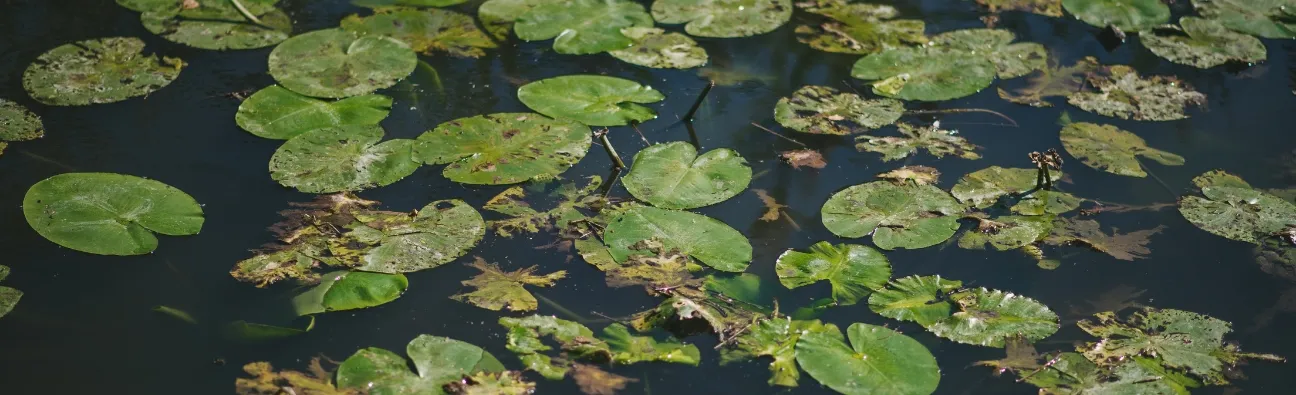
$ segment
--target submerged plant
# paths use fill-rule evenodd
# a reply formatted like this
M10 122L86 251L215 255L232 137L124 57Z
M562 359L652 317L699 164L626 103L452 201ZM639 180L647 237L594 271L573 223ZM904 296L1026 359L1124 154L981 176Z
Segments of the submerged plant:
M900 101L892 99L863 99L858 95L850 93L842 93L831 87L810 85L799 88L791 97L781 98L774 108L775 120L784 126L799 132L814 134L847 135L862 131L872 130L894 123L904 114L904 106Z
M488 262L478 256L470 266L482 273L460 283L475 288L472 292L453 295L452 299L468 303L485 309L498 311L506 307L511 311L534 311L538 306L538 302L533 295L525 289L524 285L543 287L553 286L555 282L566 276L566 271L562 270L544 275L533 275L537 267L533 266L511 272L505 272L497 265Z

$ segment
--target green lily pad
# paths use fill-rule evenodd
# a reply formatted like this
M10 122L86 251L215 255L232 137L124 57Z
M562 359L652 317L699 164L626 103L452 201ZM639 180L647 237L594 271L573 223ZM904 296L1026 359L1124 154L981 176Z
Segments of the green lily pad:
M34 114L20 104L0 98L0 142L10 142L31 140L43 137L45 133L43 122L40 117Z
M996 66L985 57L964 51L935 48L898 48L886 50L866 56L855 63L850 74L856 78L874 81L872 91L876 94L905 100L940 101L969 96L989 86L995 80Z
M1036 371L1028 371L1029 376L1023 375L1022 380L1045 390L1046 393L1093 394L1167 394L1188 395L1188 388L1196 388L1201 384L1176 372L1169 372L1145 358L1136 357L1109 369L1102 369L1078 353L1069 352L1060 354L1052 359L1053 363Z
M1257 38L1231 31L1215 20L1192 17L1182 17L1179 22L1179 26L1166 26L1153 30L1140 37L1142 43L1155 54L1173 62L1201 68L1210 68L1230 62L1255 63L1267 59L1267 53L1264 44Z
M409 283L406 277L401 274L374 273L358 271L337 271L323 275L323 280L317 285L297 295L293 300L294 311L299 315L307 315L328 312L368 308L388 303L398 298L408 289Z
M951 190L952 195L961 202L975 208L986 208L996 203L999 198L1006 195L1023 193L1035 189L1038 178L1038 173L1037 169L1015 168L1005 168L997 166L992 166L968 174L962 177ZM1050 178L1054 181L1060 180L1063 176L1060 171L1050 171Z
M885 327L854 322L848 329L845 337L835 325L829 324L807 331L801 335L796 344L796 358L801 368L822 384L843 394L929 394L935 391L940 380L940 371L935 358L927 348L913 338ZM851 343L845 342L848 336Z
M852 305L874 291L881 289L888 281L892 272L890 263L881 252L866 246L847 244L833 245L825 240L811 246L809 254L789 249L779 256L776 262L775 269L781 283L790 290L820 281L826 280L832 285L832 298L838 305Z
M390 351L379 348L361 349L344 361L337 369L337 388L365 390L372 394L426 394L437 395L446 394L443 386L479 372L496 373L506 371L501 362L488 352L472 344L448 338L421 334L407 345L406 351L417 371L411 372L406 359Z
M591 75L569 75L540 80L521 86L518 90L518 98L528 107L537 112L557 119L569 119L593 126L616 126L625 125L631 122L642 122L656 118L656 113L651 109L636 103L652 103L664 100L664 95L650 87L641 85L633 81L614 77Z
M442 200L430 203L417 211L416 215L376 211L365 215L357 215L355 219L363 224L352 224L350 230L332 243L351 245L358 244L365 247L357 268L361 270L386 273L405 273L434 268L463 256L481 240L485 231L484 221L473 207L460 200Z
M1146 177L1147 174L1138 160L1137 156L1142 156L1162 164L1176 166L1185 164L1184 158L1178 155L1148 147L1143 139L1135 134L1110 125L1106 125L1079 122L1066 125L1061 132L1061 141L1066 151L1089 167L1115 174L1137 177Z
M1012 212L1022 215L1033 216L1053 215L1066 213L1078 208L1084 199L1065 192L1046 190L1036 190L1021 196L1019 200L1010 208Z
M796 365L796 356L794 347L802 334L822 330L822 323L816 320L811 321L793 320L786 317L776 317L763 320L734 340L732 348L721 349L721 365L766 355L774 360L769 364L770 375L769 384L787 387L797 387L801 372Z
M362 17L354 14L343 19L340 25L342 29L364 35L386 36L400 40L407 44L415 51L427 55L442 52L455 56L477 58L485 55L484 49L497 48L495 42L477 27L472 17L456 12L433 8L423 9L401 8L379 8L374 14Z
M134 97L145 96L168 85L177 78L185 64L181 59L143 54L144 41L133 37L114 37L81 41L60 46L42 54L23 73L23 86L33 99L48 105L73 106L119 102Z
M535 383L523 380L521 373L516 371L505 371L496 373L484 372L478 372L459 381L449 383L444 387L449 393L465 395L529 395L535 393Z
M471 292L454 295L450 298L490 310L498 311L506 307L511 311L532 311L538 308L538 302L534 296L524 288L524 284L542 287L553 286L556 281L566 276L566 270L561 270L545 275L534 275L536 265L511 272L504 272L498 265L489 263L479 257L470 266L482 272L470 279L462 281L463 285L476 288Z
M974 151L979 147L969 142L955 131L939 129L939 123L924 127L918 127L905 123L898 123L897 127L902 136L877 136L866 134L855 137L856 149L863 152L875 152L883 155L883 160L888 161L902 159L911 155L920 149L925 149L932 155L939 158L949 155L972 160L979 159L980 155Z
M491 36L500 41L508 39L510 34L513 30L514 22L520 17L539 5L558 0L487 0L479 6L477 15L483 27Z
M958 244L961 248L970 249L983 249L987 244L999 252L1024 247L1042 239L1053 230L1053 218L1049 216L1002 216L991 219L981 219L978 228L967 232L959 239Z
M195 8L175 7L149 10L142 13L141 20L146 29L170 41L202 49L219 50L236 50L262 48L277 44L289 38L292 31L292 22L286 13L274 7L278 0L240 0L248 12L259 20L259 24L249 20L228 0L208 0L194 3Z
M19 302L24 293L14 288L0 286L0 318L2 318L13 310ZM0 265L0 281L2 281L10 274L10 269L8 266Z
M953 305L946 296L962 287L962 281L944 279L939 276L918 276L914 275L892 280L883 288L871 294L868 301L871 310L885 317L906 321L912 321L926 327L950 316Z
M204 221L202 208L192 197L175 188L160 182L128 175L105 173L67 173L50 177L35 184L26 192L22 208L28 224L43 237L66 248L99 255L137 255L146 254L156 249L158 241L153 233L175 236L198 234Z
M413 72L418 62L417 57L408 44L394 38L376 35L362 35L349 31L336 28L310 32L295 36L278 45L269 55L269 72L282 86L295 92L309 96L327 98L341 98L365 94L392 86Z
M1096 27L1103 28L1113 26L1125 32L1137 32L1147 30L1170 21L1170 8L1159 0L1062 0L1062 4L1065 10L1086 23Z
M1204 104L1206 97L1181 81L1173 77L1156 76L1145 78L1141 77L1131 67L1118 65L1101 68L1099 73L1092 73L1088 80L1091 85L1097 88L1098 92L1083 91L1071 93L1068 97L1068 102L1084 110L1118 118L1145 121L1164 121L1188 118L1184 110L1191 105L1200 106Z
M551 338L558 343L560 349L573 359L611 359L609 345L604 341L595 337L592 331L579 323L560 319L550 316L533 315L521 318L503 317L498 320L499 324L507 329L506 348L517 354L527 368L534 371L551 380L561 380L570 368L570 362L557 362L543 352L553 350L553 347L542 342L542 338Z
M739 194L747 187L751 179L752 170L737 152L726 148L716 149L699 155L692 144L685 142L672 142L647 147L636 154L632 170L622 180L627 191L636 198L661 208L678 209L691 209L719 203Z
M682 211L668 210L651 207L639 206L627 210L612 220L607 226L603 236L613 258L618 262L624 262L634 253L646 254L652 252L635 250L634 245L644 240L657 240L668 249L677 249L682 253L720 271L743 272L752 259L752 248L749 242L742 234L720 221L698 214Z
M953 294L949 297L958 304L959 311L928 326L927 329L936 335L961 343L995 347L1004 347L1006 340L1018 336L1024 337L1028 341L1036 341L1051 335L1059 329L1059 317L1046 306L1032 299L1002 291L979 288Z
M1063 13L1061 0L975 0L978 4L984 7L993 13L1005 11L1020 11L1047 16L1056 17L1062 17Z
M875 245L886 250L901 248L914 249L933 246L951 237L958 229L957 215L963 211L961 206L946 192L930 185L899 185L885 181L877 181L849 187L832 195L821 209L823 224L833 233L844 238L857 238L872 234Z
M658 28L634 26L621 29L621 33L633 41L629 47L608 51L609 54L618 59L636 65L653 68L666 68L685 69L703 66L708 62L708 56L705 50L692 39L685 35L672 32L668 33Z
M703 37L730 38L751 36L771 32L789 21L793 12L792 0L710 0L706 1L688 0L656 0L652 5L652 18L663 24L675 24L686 23L685 30L688 34Z
M642 362L669 362L697 366L701 360L700 351L695 345L681 343L669 340L661 341L648 336L632 336L627 327L619 323L613 323L604 329L601 339L607 342L612 362L619 364L632 364Z
M469 0L351 0L351 4L356 6L370 8L380 8L396 6L403 7L447 7L464 3Z
M591 143L589 128L576 122L550 119L532 113L497 113L457 119L444 123L418 137L414 151L418 160L430 164L448 164L441 174L450 180L463 183L496 185L550 179L565 171L584 157Z
M264 138L286 140L311 130L344 125L375 125L387 117L393 102L390 97L376 94L357 96L335 101L321 100L302 95L276 85L272 85L257 91L241 103L234 118L239 126L250 133Z
M161 9L179 9L183 0L116 0L115 2L120 6L138 12L146 12Z
M1293 13L1291 0L1193 0L1192 4L1194 9L1202 17L1214 20L1232 30L1265 38L1286 39L1296 38L1296 24L1292 20Z
M1194 179L1194 183L1201 186L1203 197L1195 196L1185 196L1179 200L1179 210L1183 217L1196 226L1206 231L1225 238L1257 244L1296 223L1296 204L1275 196L1247 187L1242 180L1226 173L1221 176L1213 176L1211 172Z
M530 3L531 9L516 18L514 29L520 39L527 41L555 39L553 49L560 54L592 54L626 48L634 42L620 32L625 27L652 27L653 19L641 4L625 0L567 0Z
M933 45L950 49L966 51L985 57L995 65L998 77L1002 79L1016 78L1047 67L1048 63L1047 50L1040 44L1031 42L1013 43L1017 36L1010 31L1002 29L962 29L943 33L932 37Z
M317 129L302 133L288 140L271 157L269 168L273 179L283 185L307 193L327 193L367 189L391 184L413 173L421 164L414 156L415 140L397 139L379 143L385 133L379 125L346 125Z
M842 93L830 87L810 85L800 88L790 97L780 98L774 109L775 120L786 127L799 132L815 134L848 135L858 131L875 129L894 123L905 113L903 103L893 99L864 99L854 93Z
M805 43L818 50L837 53L860 54L870 54L885 49L899 48L908 45L919 45L927 43L927 38L924 34L925 24L922 20L907 19L893 20L899 13L893 6L861 3L848 3L844 0L815 0L797 3L797 6L809 12L825 16L830 20L820 24L806 24L797 26L795 30L798 41Z

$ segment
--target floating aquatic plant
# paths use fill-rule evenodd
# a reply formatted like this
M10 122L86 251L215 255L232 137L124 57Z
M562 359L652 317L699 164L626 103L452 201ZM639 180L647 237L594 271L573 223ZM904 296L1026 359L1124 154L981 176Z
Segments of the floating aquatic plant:
M64 173L43 180L29 188L23 200L23 213L29 225L40 235L57 244L74 250L101 255L138 255L150 253L159 246L155 233L174 236L193 235L199 232L204 222L202 207L192 197L180 190L158 181L127 175L107 173Z
M664 99L664 95L648 86L641 85L633 81L614 77L591 75L571 75L545 79L527 84L518 89L518 98L531 109L548 116L559 119L567 119L594 126L616 126L646 121L656 117L656 112L640 104L659 102Z
M335 101L322 100L299 94L277 85L272 85L255 92L241 103L234 118L239 126L250 133L264 138L285 140L316 129L349 125L375 125L387 117L390 112L393 101L390 97L374 94L355 96Z
M10 142L25 141L43 137L45 132L43 123L40 117L32 113L27 109L19 104L5 99L0 99L0 155Z
M1180 199L1179 210L1183 217L1197 227L1222 237L1259 245L1265 239L1276 236L1296 222L1296 204L1255 189L1240 178L1222 171L1212 171L1196 177L1193 181L1201 190L1202 196L1185 196Z
M417 64L417 57L408 44L394 38L378 35L363 35L338 28L313 31L295 36L275 47L268 57L269 72L281 86L304 95L323 98L342 98L367 94L379 89L390 87L413 72Z
M832 285L832 300L839 305L851 305L884 286L891 276L891 264L881 252L866 246L851 244L832 245L828 242L820 242L811 246L808 253L789 249L779 256L776 262L775 269L781 283L788 288L795 288L826 280Z
M498 311L506 307L511 311L534 311L538 306L538 302L533 295L525 289L524 285L543 287L553 286L555 282L566 276L566 271L562 270L544 275L533 275L537 268L533 266L510 272L504 272L498 265L487 262L478 256L470 266L482 272L468 280L461 281L463 285L476 288L471 292L454 295L450 298L490 310Z
M929 394L935 391L940 380L940 372L935 358L928 349L916 340L906 335L885 327L860 323L852 323L847 330L845 337L833 323L807 329L796 341L796 358L801 368L822 384L844 394L867 394L880 392L892 394Z
M923 101L943 101L971 95L987 87L994 81L997 71L995 64L986 57L965 51L940 48L925 48L904 47L882 51L869 55L856 62L851 71L852 77L872 81L874 94L900 99Z
M525 7L530 9L516 16L514 29L518 37L527 41L536 41L554 39L553 49L561 54L592 54L625 48L633 44L633 40L620 32L625 27L651 27L654 21L642 5L626 0L564 0L514 3L504 3L510 8Z
M1072 155L1088 166L1111 173L1136 177L1146 177L1147 174L1137 157L1141 156L1165 165L1182 165L1185 161L1182 156L1148 147L1143 139L1133 133L1123 130L1111 125L1078 122L1065 125L1060 133L1063 147Z
M1173 62L1201 68L1210 68L1230 62L1255 63L1267 59L1266 47L1259 39L1245 34L1236 33L1214 20L1188 16L1181 18L1178 26L1166 26L1152 30L1141 36L1141 42L1155 54Z
M882 154L884 161L889 161L902 159L916 153L920 149L924 149L937 158L951 155L966 159L976 160L982 157L975 151L979 147L969 142L955 131L941 129L939 123L928 126L916 126L906 123L898 123L897 126L901 136L879 136L867 134L860 135L855 138L857 150Z
M1126 32L1135 32L1144 31L1168 22L1170 17L1170 10L1168 6L1158 0L1062 0L1062 4L1066 11L1088 24L1101 28L1112 26Z
M373 347L359 350L340 364L336 374L338 388L360 390L376 393L402 394L409 393L444 394L445 385L463 380L467 376L474 376L480 373L500 373L506 370L502 363L488 352L472 344L448 338L429 335L419 335L406 346L406 353L413 362L417 372L410 372L409 361L397 354L384 349Z
M1165 121L1187 118L1186 108L1190 106L1202 106L1205 102L1205 95L1194 90L1189 86L1176 78L1163 76L1142 77L1130 67L1121 65L1102 67L1096 72L1089 75L1088 83L1097 88L1098 92L1084 91L1075 92L1068 95L1068 102L1084 110L1118 118L1145 121Z
M640 206L625 210L609 222L602 237L616 262L624 262L634 253L652 253L648 251L635 250L634 246L642 240L658 240L668 249L677 249L685 255L717 270L732 272L742 272L752 260L752 246L742 234L720 221L705 216L684 211L669 210L651 207Z
M294 311L299 315L307 315L328 312L368 308L388 303L400 297L410 287L407 278L402 274L375 273L359 271L337 271L322 275L320 283L300 293L293 298Z
M285 142L271 157L269 166L271 177L282 185L308 193L330 193L346 191L355 191L388 185L400 180L411 174L422 165L415 155L416 141L407 139L395 139L381 142L384 132L380 125L347 125L315 129L298 135Z
M946 32L930 37L933 46L969 52L986 58L995 65L998 77L1002 79L1016 78L1046 67L1048 60L1047 51L1041 44L1030 42L1013 43L1017 36L1010 31L1001 29L963 29Z
M902 102L892 99L864 99L853 93L843 93L831 87L810 85L799 88L791 97L781 98L774 108L775 120L784 126L799 132L815 134L847 135L861 131L876 129L893 123L903 115L904 107Z
M1296 23L1292 22L1293 11L1290 3L1286 0L1193 0L1192 4L1195 11L1203 17L1214 20L1231 30L1266 38L1285 39L1296 38Z
M662 68L685 69L703 66L708 62L707 52L691 38L680 33L668 32L658 28L634 26L621 29L621 33L633 42L626 48L607 51L610 55L625 62L641 66L653 68Z
M658 207L672 209L691 209L719 203L735 196L746 188L751 179L751 169L737 152L726 148L716 149L699 155L693 145L685 142L673 142L649 146L636 154L633 169L622 180L628 192L636 198Z
M584 157L591 143L589 128L579 123L561 119L550 119L533 113L497 113L463 118L443 123L419 136L413 150L417 160L433 165L447 164L442 174L450 180L462 183L496 185L517 183L532 180L548 180L565 171Z
M0 319L12 312L23 296L23 292L13 288L4 286L0 286ZM11 270L8 266L0 265L0 281L6 280Z
M409 45L414 51L427 55L438 53L446 53L456 56L477 58L485 55L485 49L492 49L498 47L493 40L477 27L472 17L461 13L433 8L424 9L402 8L379 8L374 14L366 16L352 15L341 21L341 29L367 35L386 36L400 40Z
M287 39L292 31L292 22L287 14L275 7L278 0L240 0L236 6L234 1L223 0L187 1L174 0L152 1L133 0L129 2L139 5L150 3L149 7L140 7L142 25L151 32L171 41L202 49L221 50L236 50L261 48L275 45Z
M894 19L899 13L893 6L861 3L848 3L843 0L813 0L795 4L806 11L824 16L829 20L819 24L805 24L797 26L795 30L798 41L805 43L816 49L828 52L856 54L865 54L874 53L882 50L926 43L927 37L923 34L925 27L923 20L905 19Z
M898 248L913 249L928 247L939 243L951 237L958 229L957 215L963 210L960 204L946 192L930 185L899 185L884 181L877 181L849 187L832 195L821 209L823 223L828 230L841 237L854 238L872 235L874 244L883 249L890 250Z
M771 32L789 21L793 12L792 0L722 0L706 1L684 0L656 0L652 5L652 18L662 24L674 24L687 23L684 28L687 33L693 36L727 38L751 36Z
M43 53L23 73L23 85L32 98L44 104L62 106L75 106L118 102L134 97L145 96L165 87L175 80L186 65L181 59L144 54L144 41L133 37L112 37L80 41L60 46Z

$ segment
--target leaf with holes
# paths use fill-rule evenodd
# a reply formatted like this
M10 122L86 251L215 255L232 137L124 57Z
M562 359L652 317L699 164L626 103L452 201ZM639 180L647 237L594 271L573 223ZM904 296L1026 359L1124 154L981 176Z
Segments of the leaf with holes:
M893 19L900 13L893 6L858 3L848 3L843 0L816 0L798 3L797 6L809 12L825 16L828 20L820 24L805 24L797 26L795 30L798 41L805 43L818 50L837 53L860 54L874 53L882 50L926 43L927 37L923 34L925 27L924 21L912 19Z
M533 295L524 288L525 285L544 287L553 286L556 281L566 277L566 271L562 270L544 275L533 275L537 268L533 266L511 272L505 272L496 264L488 263L478 256L470 266L482 273L460 283L476 289L471 292L453 295L450 298L490 310L497 311L507 307L509 311L534 311L538 306L538 302Z
M1188 118L1185 112L1187 107L1205 105L1206 96L1174 77L1157 76L1141 77L1129 66L1118 65L1101 67L1097 72L1090 74L1087 81L1099 91L1079 91L1068 95L1068 102L1084 110L1108 116L1143 121L1164 121Z
M418 137L414 151L418 160L430 164L447 164L442 173L448 179L462 183L496 185L550 179L565 171L584 157L591 143L589 128L576 122L550 119L532 113L497 113L463 118L443 123Z
M399 8L379 8L374 14L362 17L354 14L341 21L341 29L366 35L386 36L400 40L409 45L414 51L427 55L438 53L447 53L454 56L477 58L485 55L484 49L492 49L498 46L484 32L478 29L472 17L461 13L433 8L423 9Z
M872 234L874 243L879 247L888 250L899 248L914 249L928 247L939 243L951 237L958 229L957 215L963 211L961 206L946 192L930 185L898 185L885 181L877 181L849 187L832 195L821 209L823 224L833 233L844 238L857 238Z
M60 46L41 54L23 73L23 86L32 98L44 104L58 106L75 106L118 102L134 97L145 96L168 85L177 78L186 64L178 58L160 57L143 54L144 42L138 38L128 37L113 37L81 41Z
M774 109L775 120L784 126L799 132L815 134L848 135L856 132L879 128L893 123L903 115L904 107L902 102L892 99L863 99L858 95L850 93L841 93L837 90L829 87L812 85L800 88L790 97L780 98Z
M902 159L911 155L920 149L925 149L932 155L939 158L949 155L972 160L979 159L980 155L974 151L979 147L969 142L955 131L941 129L936 125L921 127L914 126L907 123L898 123L897 127L902 136L878 136L867 134L855 137L857 150L882 154L885 161Z
M931 38L934 46L965 51L982 56L991 61L996 67L998 77L1002 79L1016 78L1047 67L1048 58L1046 49L1040 44L1031 42L1012 43L1017 37L1011 31L1002 29L960 29L939 34Z
M768 384L788 387L797 387L800 376L800 372L796 365L795 345L803 333L821 330L823 324L817 320L809 321L793 320L786 317L775 317L762 320L734 340L731 347L721 348L721 365L765 356L773 358L769 365L771 375Z
M1027 192L1035 188L1038 177L1038 171L1034 169L1018 168L1005 168L997 166L992 166L968 174L962 177L951 190L952 195L964 204L977 208L987 208L994 204L1002 196ZM1050 178L1055 182L1063 177L1061 171L1051 171Z
M635 250L634 246L642 240L658 240L668 249L678 249L681 253L717 270L732 272L742 272L752 260L752 248L748 240L740 233L722 222L702 215L688 212L640 206L625 211L611 221L607 226L603 236L613 258L618 262L624 262L633 254L650 254L650 251Z
M1296 223L1296 205L1279 197L1253 189L1238 177L1223 172L1215 171L1200 175L1192 181L1201 188L1203 196L1185 196L1179 200L1179 211L1184 218L1199 228L1225 238L1257 244Z
M708 60L708 56L705 50L692 39L685 35L673 32L666 32L662 29L649 27L628 27L621 30L622 34L631 39L632 43L629 47L608 51L610 55L625 62L641 66L653 68L665 68L684 69L704 66Z
M792 289L826 280L832 285L832 298L838 305L852 305L885 285L891 274L891 264L881 252L866 246L847 244L834 245L825 241L811 245L809 254L789 249L779 256L776 262L775 269L780 281L785 287Z
M979 288L953 294L949 297L957 304L958 310L951 315L926 327L934 334L961 343L995 347L1003 347L1008 339L1021 335L1028 341L1036 341L1044 338L1059 330L1058 316L1046 306L1032 299L1002 291Z

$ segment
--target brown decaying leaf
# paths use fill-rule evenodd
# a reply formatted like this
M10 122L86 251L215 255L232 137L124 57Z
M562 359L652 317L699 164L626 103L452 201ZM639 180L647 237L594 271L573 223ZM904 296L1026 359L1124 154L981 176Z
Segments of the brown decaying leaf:
M1154 203L1146 205L1129 205L1114 203L1106 203L1090 200L1089 201L1095 203L1094 207L1079 210L1079 214L1085 216L1090 216L1102 213L1123 213L1139 211L1158 211L1177 207L1177 203L1172 202L1168 203Z
M543 287L551 286L558 280L566 277L566 271L562 270L541 276L533 275L537 268L533 266L506 273L498 265L486 262L482 257L474 257L475 261L468 265L483 272L470 279L460 282L466 286L476 288L475 291L451 296L451 298L494 311L507 307L509 311L534 311L538 306L538 301L525 289L524 285Z
M767 190L761 189L751 189L758 197L766 208L766 212L760 217L760 220L770 222L777 220L782 214L782 210L788 206L778 203L773 197L769 195Z
M810 149L800 149L781 152L779 157L793 167L798 169L804 166L817 169L825 168L827 164L822 154L816 150Z
M890 180L900 183L904 183L910 181L917 185L932 185L936 183L941 173L936 169L932 167L915 165L902 167L886 172L880 173L875 177Z
M1054 67L1036 72L1027 78L1028 86L1010 91L999 88L998 93L1001 98L1010 102L1038 107L1052 107L1053 104L1043 100L1048 97L1065 96L1084 88L1086 75L1096 70L1100 65L1094 57L1087 57L1080 60L1074 65L1066 67Z
M1118 229L1112 227L1112 235L1105 234L1100 228L1100 224L1096 221L1091 220L1059 219L1055 225L1054 233L1045 239L1046 243L1053 245L1061 245L1073 243L1081 243L1089 246L1094 249L1107 254L1117 259L1129 261L1146 257L1152 251L1145 246L1149 243L1149 237L1160 232L1166 227L1160 225L1154 228L1120 234Z
M309 373L287 370L275 372L272 365L267 362L255 362L247 364L242 369L253 378L236 378L236 393L242 395L362 395L364 391L353 389L339 389L335 387L330 378L332 374L322 366L320 357L315 357L310 361Z
M578 385L583 393L591 395L613 395L618 391L624 389L628 383L637 382L638 379L630 378L605 371L596 366L580 364L573 364L572 369L570 374Z
M995 377L1005 372L1012 371L1020 372L1037 369L1041 367L1041 356L1032 344L1023 336L1016 336L1006 340L1005 346L1006 358L995 360L979 361L974 363L974 365L981 366L988 366L995 369L994 373Z

